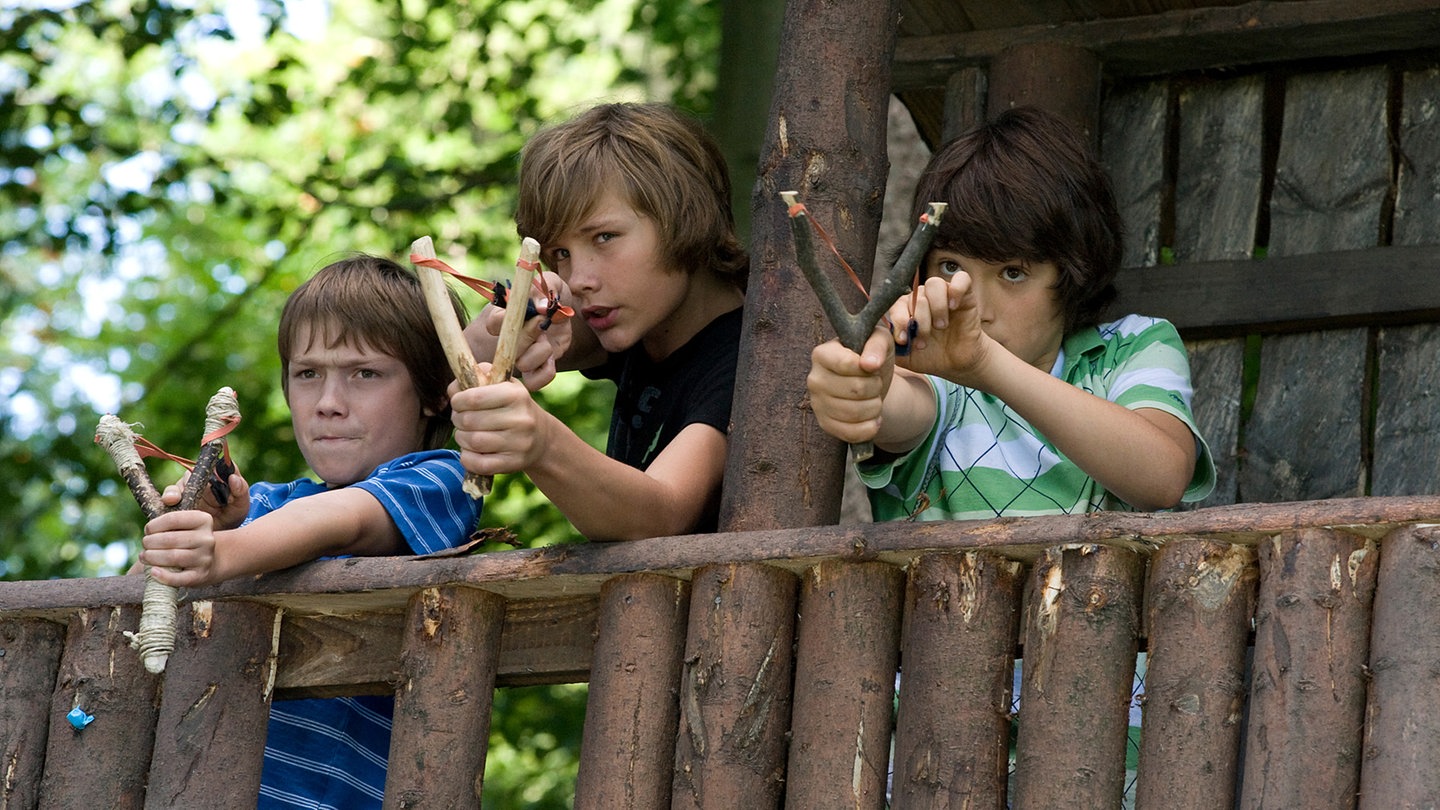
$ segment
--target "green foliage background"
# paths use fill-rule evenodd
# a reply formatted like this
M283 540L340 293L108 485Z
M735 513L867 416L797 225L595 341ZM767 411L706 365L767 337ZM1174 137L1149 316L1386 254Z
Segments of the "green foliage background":
M487 0L433 3L416 0L250 0L244 3L209 0L0 0L0 579L94 576L123 572L137 548L142 516L92 436L99 415L114 411L157 445L193 457L206 401L221 385L236 388L244 418L230 445L248 480L290 480L305 473L279 387L273 335L284 298L315 269L352 250L401 256L415 237L432 234L442 258L471 275L507 276L518 245L511 218L517 151L536 128L599 100L668 99L704 117L710 112L721 26L718 0ZM571 802L585 687L501 690L486 781L486 807L565 807ZM503 476L485 508L485 524L509 526L529 545L574 541L574 530L522 476ZM602 386L571 379L544 392L545 405L598 445L603 444L610 392ZM179 476L180 467L152 462L151 473L161 485Z

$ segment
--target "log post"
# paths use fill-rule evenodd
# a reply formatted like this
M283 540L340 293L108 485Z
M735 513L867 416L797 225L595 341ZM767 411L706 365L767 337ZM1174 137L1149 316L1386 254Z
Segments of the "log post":
M685 644L685 628L690 600L690 582L646 572L612 577L602 585L575 796L575 810L636 810L669 806L678 722L678 695Z
M1240 802L1240 808L1303 807L1313 810L1353 808L1359 781L1365 706L1367 649L1377 565L1374 542L1339 531L1324 528L1284 532L1258 545L1260 580L1257 602L1254 659Z
M1406 527L1393 532L1382 540L1371 628L1370 673L1371 679L1360 786L1361 810L1434 806L1440 802L1440 770L1435 767L1436 753L1440 748L1440 697L1440 628L1434 620L1435 605L1440 604L1440 525Z
M1148 646L1136 807L1228 808L1234 801L1245 698L1245 661L1258 577L1254 548L1200 538L1171 540L1152 556L1146 597Z
M797 577L786 570L761 564L716 565L699 568L693 578L680 697L680 716L671 807L713 810L762 810L778 807L784 790L785 747L790 716Z
M1034 42L1008 47L991 59L989 70L986 115L992 118L1007 109L1019 106L1036 106L1050 111L1066 119L1094 146L1098 138L1101 63L1097 55L1083 48L1055 42Z
M891 734L900 631L903 572L890 563L829 561L814 566L803 576L798 619L790 746L786 782L786 806L800 808L838 807L879 809L885 807L891 748Z
M24 810L37 806L45 759L46 741L50 723L51 694L54 689L65 640L65 625L36 617L0 620L0 764L0 808ZM55 718L56 723L65 724L63 719Z
M1136 657L1144 558L1139 553L1119 548L1087 544L1051 547L1033 567L1025 619L1025 642L1016 759L1016 790L1012 806L1018 810L1119 806L1124 789L1129 704Z
M259 788L278 647L280 614L274 606L242 601L196 601L180 607L175 652L168 661L146 797L146 807L199 807L241 810L254 807Z
M900 703L896 723L893 790L895 805L920 810L960 807L1005 809L1006 803L1014 658L1023 582L1021 564L987 552L924 554L909 565L901 657Z
M795 0L786 4L773 97L752 205L754 238L734 403L735 427L731 431L720 520L721 530L732 531L834 524L839 517L845 458L844 444L822 432L809 406L805 388L810 348L834 336L819 304L796 263L790 220L779 192L795 190L815 219L832 234L838 249L862 280L869 278L881 218L888 165L885 140L898 0ZM850 310L859 310L859 292L848 288ZM832 262L829 269L843 279L843 271Z
M143 806L158 713L160 677L147 671L122 634L122 628L138 626L141 610L139 605L79 609L69 621L60 669L49 706L50 717L44 775L41 786L42 807L69 808L138 808ZM66 720L67 714L77 708L94 719L79 729Z
M422 588L409 599L401 658L385 793L385 808L479 807L489 735L492 705L505 609L505 598L489 591L461 585Z

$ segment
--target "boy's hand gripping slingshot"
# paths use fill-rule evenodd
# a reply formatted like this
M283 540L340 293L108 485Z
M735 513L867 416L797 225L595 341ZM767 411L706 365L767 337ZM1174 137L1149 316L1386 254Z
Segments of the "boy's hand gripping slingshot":
M810 216L795 191L784 191L779 193L788 208L798 264L815 292L842 345L857 353L862 351L866 341L889 309L910 287L912 280L918 283L919 267L933 239L947 204L939 202L929 202L927 212L922 215L894 266L874 282L866 303L858 313L851 313L840 298L830 278L819 269L811 236L812 229L838 259L853 282L864 294L865 288L849 265L839 253L829 235ZM867 442L850 445L857 462L869 459L873 454L873 443Z
M218 477L222 486L233 467L226 458L226 436L241 419L234 391L224 386L211 398L207 406L201 450L191 470L176 510L194 510L203 488ZM167 457L188 464L185 460L167 454L135 435L131 427L112 414L105 414L99 421L94 439L107 451L149 521L171 510L166 509L142 462L138 445L147 448L147 454ZM147 671L154 674L162 673L175 644L177 604L177 590L154 579L146 565L146 581L142 602L142 615L136 633L126 632L131 647L138 650Z
M412 242L410 260L416 267L429 311L448 361L462 390L482 385L475 370L475 361L451 305L447 286L441 274L441 268L455 274L436 257L431 237L425 236ZM506 308L487 385L510 379L517 352L520 333L527 315L527 307L514 306ZM524 237L513 280L512 290L530 290L539 267L539 243L531 237ZM493 477L467 473L463 488L474 499L489 494ZM497 283L487 297L503 307L503 286ZM545 313L547 326L550 318L569 313L552 302L551 312Z

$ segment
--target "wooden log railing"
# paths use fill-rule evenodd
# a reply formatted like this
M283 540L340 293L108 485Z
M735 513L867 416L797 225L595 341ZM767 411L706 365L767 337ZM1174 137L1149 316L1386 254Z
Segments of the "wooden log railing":
M1430 615L1440 585L1440 496L1406 496L1219 507L1167 514L1101 514L972 522L897 523L749 532L454 556L331 560L185 594L176 651L163 675L146 673L120 632L135 625L143 584L138 576L0 584L0 807L252 807L258 786L266 714L271 699L390 691L397 695L387 806L477 806L494 685L590 680L576 807L834 806L894 807L1116 807L1131 780L1138 807L1421 807L1440 795L1440 770L1430 766L1440 741L1435 671L1440 635ZM1127 711L1137 649L1149 652L1137 779L1126 775ZM1023 653L1020 717L1010 765L1012 662ZM73 727L66 716L77 707L94 721ZM893 724L896 668L903 673Z

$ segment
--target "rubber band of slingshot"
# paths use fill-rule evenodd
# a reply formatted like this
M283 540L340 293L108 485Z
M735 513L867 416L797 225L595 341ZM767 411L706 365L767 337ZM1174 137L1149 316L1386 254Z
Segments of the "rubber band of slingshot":
M798 202L788 207L789 216L793 218L803 212L807 214L806 219L810 224L812 229L829 250L833 254L854 284L868 300L869 293L858 276L840 253L832 238L813 216L808 216L808 210L804 204Z
M440 259L421 256L412 253L409 258L412 264L435 269L456 279L486 300L499 306L505 306L505 285L501 282L494 282L475 278L459 272ZM561 320L573 316L574 312L571 307L559 305L556 297L538 272L532 283L532 287L546 298L549 305L547 312L536 312L547 317L547 325L550 320ZM528 271L537 272L541 266L539 261L518 259L515 266Z
M188 469L193 469L194 460L171 453L161 448L142 436L136 435L134 439L134 450L140 458L158 458L175 462Z

